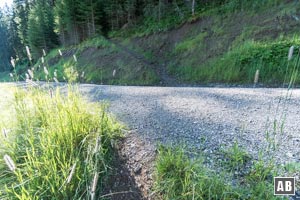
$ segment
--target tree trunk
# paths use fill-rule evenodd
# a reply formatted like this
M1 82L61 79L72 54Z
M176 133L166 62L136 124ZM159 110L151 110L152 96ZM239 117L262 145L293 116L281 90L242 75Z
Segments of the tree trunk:
M195 0L193 0L192 3L192 14L194 17L195 11Z
M159 23L161 19L161 0L159 0Z
M91 24L92 28L91 33L93 35L95 35L96 30L95 29L95 15L93 5L92 0L91 1Z

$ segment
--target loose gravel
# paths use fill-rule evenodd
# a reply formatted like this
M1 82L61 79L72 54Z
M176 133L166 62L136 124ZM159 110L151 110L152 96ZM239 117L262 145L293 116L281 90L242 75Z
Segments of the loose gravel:
M81 91L91 100L96 101L106 101L110 104L109 111L115 115L117 119L125 123L128 127L141 135L145 140L155 144L159 143L175 145L179 144L184 145L191 150L202 152L213 153L224 147L230 147L235 140L254 157L257 157L259 151L265 152L269 143L265 140L268 131L271 138L275 138L275 142L278 146L277 150L272 152L276 155L275 160L280 163L293 162L300 162L300 89L295 89L288 92L287 89L253 88L212 88L204 87L200 88L186 87L156 87L102 86L83 84L80 87ZM292 92L292 96L287 98L286 95Z

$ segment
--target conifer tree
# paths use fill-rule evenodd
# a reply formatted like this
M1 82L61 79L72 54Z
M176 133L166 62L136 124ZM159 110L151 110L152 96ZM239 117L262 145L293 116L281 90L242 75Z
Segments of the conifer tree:
M30 46L32 50L33 56L36 58L42 55L42 49L48 50L54 48L58 43L57 36L54 31L54 23L53 8L50 0L38 0L32 7L30 11L28 25L28 41Z
M0 71L6 71L11 67L9 67L10 49L8 41L8 29L7 22L5 18L4 14L0 9L0 38L1 36L0 45Z
M17 33L19 38L22 45L26 45L28 43L27 40L28 19L30 9L28 0L14 0L14 7L15 15L14 20L17 26Z

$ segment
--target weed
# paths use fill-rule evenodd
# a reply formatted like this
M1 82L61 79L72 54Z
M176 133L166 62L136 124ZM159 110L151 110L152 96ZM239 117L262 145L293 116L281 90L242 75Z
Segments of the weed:
M197 158L192 159L188 157L185 151L181 148L160 147L158 153L158 157L156 162L155 183L154 189L159 199L197 199L201 200L208 199L279 199L273 195L273 184L265 180L268 173L274 169L270 166L265 168L262 162L256 163L253 167L252 174L249 175L251 181L248 181L247 184L242 184L244 181L243 177L235 181L239 184L233 184L227 180L231 178L231 173L219 171L218 173L211 170L203 164L203 159ZM237 159L237 163L241 163L241 159ZM242 156L236 156L236 158L244 157ZM262 175L260 178L258 174ZM256 169L256 175L254 172Z
M225 158L224 165L228 167L231 170L238 170L246 164L250 159L250 155L243 149L239 146L237 141L235 141L231 147L227 149L223 150L224 158Z
M260 182L268 180L266 179L272 180L273 176L274 173L275 175L274 168L274 164L272 160L267 161L269 162L264 162L262 159L261 154L259 158L259 159L253 163L252 167L249 173L246 177L247 181L254 184L255 183Z
M236 195L234 194L226 193L232 190L231 186L225 183L223 179L208 171L208 169L204 167L201 160L195 160L193 161L185 155L184 150L180 148L173 149L169 148L160 147L156 165L156 181L155 190L159 195L163 199L222 199L226 197L232 197Z
M300 163L296 162L290 162L292 163L288 163L284 166L284 170L291 174L298 173L300 170Z

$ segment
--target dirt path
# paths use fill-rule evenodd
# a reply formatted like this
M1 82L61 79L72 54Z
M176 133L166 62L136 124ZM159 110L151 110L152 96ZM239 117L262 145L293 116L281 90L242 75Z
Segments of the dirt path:
M179 84L177 80L173 77L168 74L165 64L157 63L158 62L149 61L146 57L139 53L123 45L118 42L108 39L106 40L113 44L121 50L129 54L135 58L139 60L154 70L161 81L160 84L163 86L178 86Z

